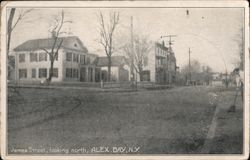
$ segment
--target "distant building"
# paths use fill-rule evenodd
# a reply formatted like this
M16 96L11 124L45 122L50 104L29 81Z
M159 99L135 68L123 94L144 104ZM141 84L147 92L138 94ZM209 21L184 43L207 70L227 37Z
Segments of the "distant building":
M100 68L96 67L96 56L92 54L89 54L87 49L78 37L73 36L69 37L59 37L58 41L63 40L62 45L58 52L58 56L55 60L54 64L52 81L80 81L93 82L100 79ZM22 81L40 81L44 80L49 77L50 67L50 58L48 54L43 49L51 50L54 40L55 39L49 38L44 39L39 39L29 40L18 46L14 49L16 64L16 79Z
M212 72L212 77L213 77L212 81L212 85L217 86L230 86L234 85L235 82L234 75L235 77L234 72L228 73L227 72L225 73L214 72L213 74Z
M175 83L176 79L176 58L174 53L171 47L166 47L164 43L164 41L161 45L160 43L155 43L155 81L156 83L165 84L170 84Z
M127 64L124 56L112 56L111 59L111 81L128 81L129 79L129 68ZM97 63L97 67L100 67L101 69L101 78L103 81L107 81L108 73L108 58L106 57L98 57Z
M212 73L212 80L221 80L221 73L217 72L213 72L215 73Z
M108 61L107 57L99 57L95 54L89 53L87 49L78 37L74 36L68 37L59 37L58 41L63 40L62 45L59 50L58 55L54 63L52 81L56 82L69 81L94 82L107 81L108 71ZM51 37L45 39L39 39L29 40L18 46L14 49L15 61L15 79L20 81L33 82L39 82L43 81L49 77L50 69L50 59L48 54L43 49L49 50L51 49L54 41ZM167 47L162 43L155 43L154 48L143 61L143 75L142 81L149 81L161 84L168 84L175 83L176 79L176 59L171 47ZM130 68L125 57L123 56L112 56L111 73L111 81L115 81L119 82L124 81L129 81L131 77ZM137 75L137 80L139 80L139 75Z
M164 43L160 44L159 42L155 43L153 48L149 53L143 60L143 77L142 81L147 81L154 82L160 84L171 84L176 82L176 68L177 70L175 54L172 49L173 48L166 47ZM137 77L139 77L139 74L137 74Z

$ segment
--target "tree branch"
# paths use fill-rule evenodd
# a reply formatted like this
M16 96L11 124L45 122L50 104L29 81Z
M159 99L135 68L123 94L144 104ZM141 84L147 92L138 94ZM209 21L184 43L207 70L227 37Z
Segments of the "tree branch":
M51 52L50 52L44 48L40 49L44 51L50 56L51 54Z
M58 54L59 49L60 49L63 42L63 40L60 41L62 42L60 42L56 51L54 55L53 56L53 61L55 58Z
M20 13L14 25L12 26L11 31L15 28L19 21L27 14L33 10L34 9L30 9L26 11L23 12L25 13Z

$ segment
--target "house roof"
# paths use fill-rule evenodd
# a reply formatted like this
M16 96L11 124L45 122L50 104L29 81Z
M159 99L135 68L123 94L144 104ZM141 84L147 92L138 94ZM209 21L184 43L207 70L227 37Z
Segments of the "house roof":
M39 49L44 49L42 48L48 49L52 48L54 41L54 39L52 38L48 38L44 39L37 39L29 40L23 43L15 48L14 47L14 51L31 51ZM58 46L61 41L62 40L63 40L61 48L62 47L70 49L73 49L82 51L86 53L88 52L87 48L84 46L82 42L78 37L74 36L71 36L67 37L59 37L56 45ZM80 45L79 46L74 43L74 44L71 42L75 42Z
M111 66L121 66L125 64L125 57L123 56L114 56L112 57L111 58ZM97 64L97 66L101 67L108 66L108 58L106 57L98 57Z

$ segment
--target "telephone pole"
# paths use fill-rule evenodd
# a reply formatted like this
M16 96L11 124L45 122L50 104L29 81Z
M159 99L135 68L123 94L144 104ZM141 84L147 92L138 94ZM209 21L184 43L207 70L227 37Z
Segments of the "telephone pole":
M131 58L131 66L132 80L133 82L135 80L134 69L134 45L133 30L133 16L131 16L131 24L130 28L131 34L131 54L130 52L131 56L130 54Z
M171 47L173 43L171 43L175 41L172 41L172 37L177 37L177 35L167 35L165 36L161 36L161 38L168 37L169 37L169 45L170 49Z
M171 72L171 57L172 53L171 55L172 50L172 46L174 41L173 42L172 37L177 37L177 35L164 35L166 36L160 36L162 37L160 38L169 37L169 41L167 42L169 42L169 46L170 54L169 59L167 59L167 64L168 62L167 66L169 66L167 70L168 70L168 84L171 85L171 80L172 82L171 77L172 77Z
M133 27L133 16L131 16L131 67L132 79L132 83L135 84L135 87L137 91L137 73L135 72L134 59L134 42Z
M190 57L191 51L189 46L189 83L191 83L191 66Z

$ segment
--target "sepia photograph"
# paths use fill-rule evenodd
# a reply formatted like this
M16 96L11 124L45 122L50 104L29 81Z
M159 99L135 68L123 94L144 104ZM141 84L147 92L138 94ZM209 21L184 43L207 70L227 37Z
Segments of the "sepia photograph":
M141 158L159 156L166 158L170 156L187 156L207 158L214 156L218 158L228 158L246 159L249 153L249 45L249 16L248 3L243 1L227 3L213 1L196 3L164 2L64 2L10 2L2 3L1 28L1 155L7 158L40 158L49 156L73 158L83 156L89 158L108 156L112 158Z

